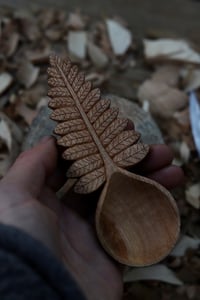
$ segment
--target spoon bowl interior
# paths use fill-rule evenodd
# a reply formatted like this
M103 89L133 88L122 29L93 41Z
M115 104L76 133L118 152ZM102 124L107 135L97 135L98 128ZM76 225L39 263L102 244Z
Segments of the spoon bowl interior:
M179 234L180 224L178 209L172 196L166 189L159 184L149 179L131 173L122 169L118 169L109 179L102 192L98 205L96 213L96 227L98 236L104 248L119 262L132 266L143 266L150 265L159 261L169 254L175 244Z

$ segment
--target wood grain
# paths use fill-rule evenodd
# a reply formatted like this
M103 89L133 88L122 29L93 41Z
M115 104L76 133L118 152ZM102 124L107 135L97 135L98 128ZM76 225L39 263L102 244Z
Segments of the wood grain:
M80 177L74 189L79 193L91 193L101 186L109 177L111 170L119 166L124 168L137 163L143 159L148 152L149 147L140 143L135 146L139 138L139 134L133 130L125 131L129 120L118 118L118 108L111 108L109 99L101 99L101 94L98 88L93 89L91 82L85 81L84 73L79 71L78 67L72 64L69 59L64 60L53 54L50 58L50 68L48 68L48 83L50 88L48 94L50 98L49 106L53 111L50 118L60 123L55 128L55 134L62 136L58 140L58 144L66 148L63 154L63 158L69 160L76 160L66 174L69 177Z

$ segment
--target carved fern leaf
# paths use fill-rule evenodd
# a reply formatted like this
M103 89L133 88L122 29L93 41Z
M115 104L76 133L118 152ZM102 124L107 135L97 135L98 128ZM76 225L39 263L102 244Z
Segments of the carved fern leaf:
M89 193L95 191L103 184L110 174L110 166L115 167L129 167L139 162L145 157L149 150L148 146L138 142L140 135L133 130L126 130L128 120L119 118L118 115L118 108L110 108L110 101L106 99L101 99L101 94L98 88L93 89L91 82L85 81L85 77L83 73L79 71L77 66L72 64L70 60L63 60L53 54L50 58L50 67L48 71L49 78L48 83L50 87L48 95L51 99L48 106L53 109L51 116L52 119L59 122L55 129L55 133L62 137L58 140L58 144L66 148L63 154L63 158L67 160L74 160L67 173L67 177L78 177L79 179L75 185L74 190L79 193Z

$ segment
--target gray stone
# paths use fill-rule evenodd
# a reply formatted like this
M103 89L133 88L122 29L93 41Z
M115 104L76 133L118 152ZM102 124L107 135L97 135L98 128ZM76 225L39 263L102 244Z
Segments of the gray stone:
M142 141L148 144L156 144L163 143L162 135L158 127L153 119L149 114L145 112L136 104L126 99L116 96L112 95L105 96L111 100L112 106L118 106L120 110L121 115L122 115L134 122L136 130L141 133ZM47 107L43 107L34 120L31 126L28 134L24 142L23 146L23 150L27 149L37 144L40 139L44 136L53 134L53 129L55 128L56 122L52 121L49 117L51 110Z

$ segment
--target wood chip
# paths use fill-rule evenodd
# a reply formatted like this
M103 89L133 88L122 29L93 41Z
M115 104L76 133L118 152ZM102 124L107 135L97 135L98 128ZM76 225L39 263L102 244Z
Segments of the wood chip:
M45 31L45 35L49 40L54 41L58 41L62 36L63 32L60 28L56 28L56 27L54 28L50 28Z
M170 255L173 256L179 257L184 256L187 250L190 249L197 249L199 247L200 243L200 239L190 237L186 235L182 235L177 244L173 250Z
M33 120L36 116L37 115L37 111L35 110L30 109L29 107L22 103L20 103L20 104L16 106L16 112L25 120L28 125L32 125L31 124Z
M50 100L49 97L42 97L38 103L37 106L37 111L38 111L43 107L47 107Z
M104 52L101 49L91 42L88 41L87 45L88 47L88 53L94 65L98 68L104 68L108 63L108 58Z
M125 275L124 278L124 282L132 282L144 280L152 280L161 281L172 284L177 285L181 285L183 284L181 280L176 277L175 273L166 266L162 264L158 264L156 265L147 267L137 268L133 268L128 271Z
M7 57L11 57L15 52L17 49L20 39L20 35L18 33L14 32L7 38L6 45L5 54Z
M189 108L191 125L192 133L196 148L200 158L200 105L199 100L196 94L197 93L191 92L189 96L190 101L189 102Z
M4 93L9 87L11 84L13 80L12 76L9 73L5 72L3 73L1 73L0 76L0 95Z
M186 163L189 161L190 155L190 149L186 143L186 142L183 141L180 146L180 155L183 162Z
M183 131L189 133L190 131L190 126L189 109L187 108L179 112L175 112L175 114L173 116L176 121L177 121L178 125L180 125L181 130L185 130Z
M200 183L198 183L191 185L186 191L186 201L195 208L198 209L200 209Z
M41 33L37 23L35 19L30 17L19 17L20 26L24 35L25 35L28 40L32 42L37 40L41 37Z
M73 58L84 59L86 56L86 52L87 36L86 32L82 31L76 31L78 32L70 31L68 35L68 49Z
M146 80L140 87L138 91L138 96L139 100L143 103L143 101L148 100L150 104L150 110L152 113L161 117L167 118L171 118L175 112L181 110L187 106L188 102L188 98L186 94L178 89L177 89L170 87L166 84L161 82L157 82L153 80Z
M8 169L14 161L19 153L20 149L20 145L23 139L23 135L21 129L3 113L1 111L0 114L0 141L6 145L8 151L0 153L0 177L4 176Z
M84 29L85 25L85 24L80 14L78 13L70 13L69 16L67 23L67 26L72 29L79 30L80 30Z
M199 87L200 89L200 70L198 69L190 69L186 71L184 75L184 82L185 90L186 92L190 92L198 89Z
M10 153L11 150L12 144L12 135L9 127L7 123L4 119L0 119L0 139L2 139L5 143Z
M48 62L50 53L51 53L51 51L50 47L46 46L46 47L42 49L29 50L28 49L25 53L26 58L33 63L43 63Z
M175 65L164 65L157 68L156 72L153 73L152 78L155 81L164 83L172 87L177 87L180 75L180 67Z
M144 44L145 58L150 61L163 61L177 61L185 63L189 63L200 64L200 54L193 50L187 42L183 40L163 39L159 39L157 40L144 40Z
M106 22L108 32L112 48L115 55L123 55L127 51L131 44L132 40L132 36L130 31L124 27L114 20L108 19Z
M30 88L36 81L39 75L39 71L40 71L39 67L35 67L34 65L29 62L25 62L25 60L20 66L18 71L17 74L17 78L21 84L23 84L26 88Z

